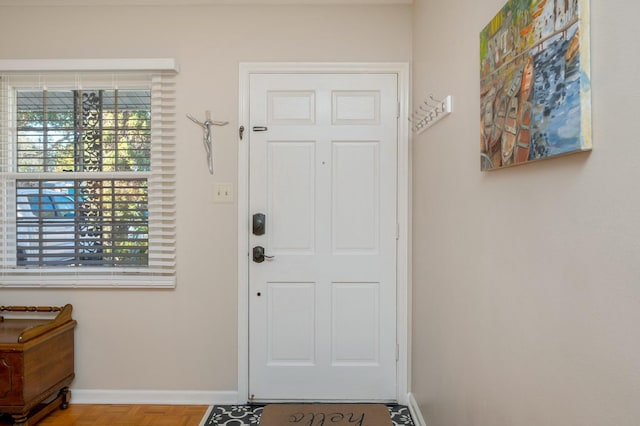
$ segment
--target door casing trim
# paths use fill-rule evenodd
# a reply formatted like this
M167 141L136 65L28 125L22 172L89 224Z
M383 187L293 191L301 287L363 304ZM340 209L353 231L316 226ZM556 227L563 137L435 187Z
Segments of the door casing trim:
M396 272L397 298L397 348L398 352L396 392L397 402L406 405L409 400L410 383L411 289L411 171L410 154L411 135L409 127L410 89L410 68L408 63L326 63L271 62L267 63L239 63L239 126L245 127L243 140L239 140L238 157L238 184L237 188L238 214L238 404L244 404L250 399L249 390L249 259L249 151L248 147L249 131L249 78L251 74L279 73L352 74L397 74L399 111L398 127L397 204L398 235Z

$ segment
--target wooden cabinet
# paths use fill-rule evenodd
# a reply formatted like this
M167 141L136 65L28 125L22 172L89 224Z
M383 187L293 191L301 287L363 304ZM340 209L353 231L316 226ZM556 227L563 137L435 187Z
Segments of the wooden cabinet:
M53 319L13 318L0 318L0 413L7 413L12 415L16 426L26 426L34 424L57 407L66 408L70 394L68 387L74 378L74 330L77 322L71 318L72 306L67 305L62 308L46 308L0 307L1 311L27 311L51 309L60 311Z

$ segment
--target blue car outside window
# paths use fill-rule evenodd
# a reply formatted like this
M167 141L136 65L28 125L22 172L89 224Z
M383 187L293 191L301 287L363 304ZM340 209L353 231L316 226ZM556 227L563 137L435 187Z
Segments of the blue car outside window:
M50 217L55 216L53 205L48 197L28 196L29 203L32 210L36 216L45 217Z
M37 216L44 217L74 217L74 204L72 198L60 195L48 196L42 196L32 195L27 197L31 209Z
M52 201L55 206L56 216L70 217L74 217L74 205L73 201L70 197L62 196L53 196Z

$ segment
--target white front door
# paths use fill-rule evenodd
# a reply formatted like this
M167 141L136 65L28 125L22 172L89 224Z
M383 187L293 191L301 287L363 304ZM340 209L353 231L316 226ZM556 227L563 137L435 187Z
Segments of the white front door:
M257 220L249 233L249 395L256 400L396 400L396 294L398 86L396 74L251 74L249 82L249 212ZM265 224L261 227L259 214L264 214ZM264 249L265 258L261 262L260 247Z

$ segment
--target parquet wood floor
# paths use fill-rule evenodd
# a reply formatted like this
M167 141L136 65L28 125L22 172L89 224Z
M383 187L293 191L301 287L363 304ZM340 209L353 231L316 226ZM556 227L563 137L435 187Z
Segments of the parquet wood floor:
M99 405L71 404L67 410L56 410L39 422L36 426L198 426L207 411L208 406L158 405ZM10 418L0 416L0 426L9 426L13 424Z

